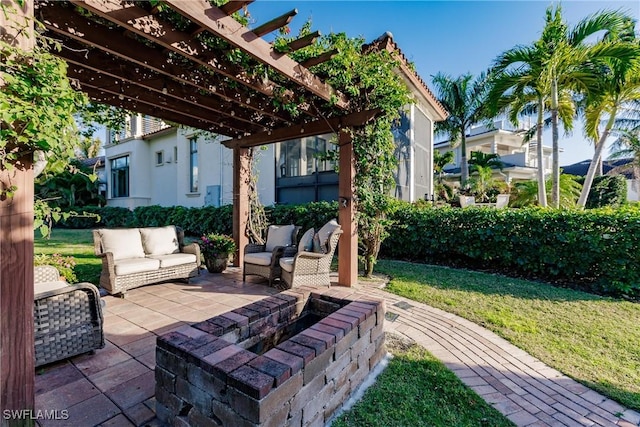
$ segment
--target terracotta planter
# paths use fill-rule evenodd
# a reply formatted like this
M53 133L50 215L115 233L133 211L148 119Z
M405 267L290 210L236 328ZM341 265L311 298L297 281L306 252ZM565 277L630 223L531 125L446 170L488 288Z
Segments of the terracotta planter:
M229 260L229 255L224 255L226 256L222 256L214 258L205 258L205 265L207 269L210 273L220 273L224 271L227 267Z

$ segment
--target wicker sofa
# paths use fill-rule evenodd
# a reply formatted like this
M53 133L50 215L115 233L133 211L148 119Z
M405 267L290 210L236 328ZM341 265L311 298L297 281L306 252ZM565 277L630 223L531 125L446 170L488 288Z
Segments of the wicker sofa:
M34 323L35 367L96 350L104 347L103 320L99 291L95 286L89 283L82 283L71 285L59 280L60 276L58 271L54 266L45 265L34 267Z
M117 294L123 296L127 290L145 285L169 280L184 279L188 281L190 277L198 275L201 262L200 249L196 243L184 245L184 233L179 227L172 226L160 227L129 228L113 229L98 229L93 231L95 255L102 257L102 272L100 278L100 286L111 294Z

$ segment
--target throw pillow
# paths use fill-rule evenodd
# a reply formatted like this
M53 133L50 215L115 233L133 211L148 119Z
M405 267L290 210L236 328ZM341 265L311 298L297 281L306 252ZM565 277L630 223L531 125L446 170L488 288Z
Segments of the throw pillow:
M131 228L127 229L103 229L99 230L103 252L112 252L114 260L118 260L130 258L144 258L145 254L142 243L141 235L138 228Z
M331 235L336 229L340 228L340 226L335 219L333 219L328 222L319 230L317 234L319 235L320 243L322 245L326 248L324 253L328 253L328 240Z
M313 249L313 239L315 232L313 228L309 228L303 235L300 240L298 248L298 252L304 251L311 252Z
M295 225L271 225L268 230L267 241L265 245L265 252L271 252L276 246L285 246L283 247L291 246L292 242L291 240L292 234L295 228Z
M147 227L139 229L142 238L142 242L146 255L162 255L179 253L179 246L175 226L166 226L164 227Z
M313 252L325 254L326 252L326 248L321 242L320 238L319 233L316 233L313 237Z

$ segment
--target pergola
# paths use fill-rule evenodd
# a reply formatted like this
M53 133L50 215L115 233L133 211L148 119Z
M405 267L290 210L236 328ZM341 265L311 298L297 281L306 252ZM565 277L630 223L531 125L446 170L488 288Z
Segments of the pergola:
M164 0L159 8L148 2L131 2L122 0L38 1L27 0L22 8L10 0L1 0L19 9L16 18L33 16L45 25L46 35L61 42L63 50L54 52L69 64L68 74L93 100L160 118L164 120L232 137L225 145L233 149L234 169L233 195L234 213L233 236L241 249L247 242L245 231L248 214L248 150L252 147L301 137L333 132L339 135L339 197L345 201L339 211L339 221L344 231L339 243L339 284L350 286L357 281L357 237L353 197L354 159L350 137L342 129L361 126L376 115L373 111L350 111L348 99L308 69L331 58L331 52L298 63L286 54L279 53L261 37L286 25L295 14L295 10L252 29L243 26L230 16L253 1L231 1L218 8L203 0ZM30 158L23 158L14 170L0 170L0 180L16 183L23 191L12 199L0 201L0 345L0 409L28 409L34 407L33 315L33 177ZM0 15L1 36L28 49L33 39L12 35L6 17ZM274 106L273 98L285 102L303 99L296 116ZM311 44L319 36L317 32L288 43L288 51L295 51ZM236 52L244 53L242 62L229 59ZM235 263L243 264L241 251Z

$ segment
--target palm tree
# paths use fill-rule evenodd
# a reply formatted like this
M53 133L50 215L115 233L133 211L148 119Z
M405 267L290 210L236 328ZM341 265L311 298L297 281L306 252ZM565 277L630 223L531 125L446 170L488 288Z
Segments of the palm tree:
M571 30L563 20L560 7L549 7L546 12L546 22L540 39L531 46L517 47L500 55L495 62L494 73L494 87L491 97L493 105L498 108L513 107L510 116L513 121L522 110L533 109L538 113L537 127L538 135L538 160L541 167L542 151L540 134L543 124L543 115L546 108L551 114L550 120L552 131L552 188L551 197L553 206L558 207L560 202L560 183L558 125L561 120L566 130L571 130L575 113L575 106L571 100L571 93L586 93L593 88L595 80L593 73L587 72L585 65L604 58L613 58L621 54L621 50L608 45L587 46L584 41L590 36L601 31L607 31L607 34L619 34L628 30L628 18L620 12L609 11L601 12L583 19ZM540 190L539 199L542 205L546 205L544 192ZM544 182L543 172L538 170L538 183Z
M514 207L521 207L539 204L538 196L539 192L538 184L536 180L518 182L514 185L510 205ZM569 174L561 174L559 184L560 192L559 207L569 208L574 207L579 196L581 188L581 184L577 181L577 177ZM550 193L552 189L552 179L547 179L545 183L545 192Z
M585 72L585 66L601 60L614 60L623 52L614 45L599 43L590 46L585 43L586 39L595 34L602 31L606 32L607 37L628 33L630 18L618 11L603 11L589 16L582 20L572 29L568 28L561 15L561 7L557 6L554 11L552 7L547 9L546 25L540 40L548 54L545 64L546 78L550 81L551 119L553 146L553 172L552 203L557 207L560 201L560 182L558 128L559 93L564 90L592 93L596 82L592 73ZM571 122L564 121L565 129Z
M594 68L597 78L596 89L591 91L587 96L585 102L585 132L595 143L595 152L588 171L578 203L579 206L584 207L595 176L605 143L613 128L619 115L624 115L625 111L637 111L640 107L640 43L638 39L628 43L628 37L623 37L618 40L608 41L602 44L618 46L620 53L615 57L608 57L594 63ZM600 133L600 124L605 122L604 127Z
M500 113L507 112L512 123L517 124L519 116L523 112L536 113L537 119L534 129L536 134L536 156L538 160L537 178L538 186L538 192L537 199L540 206L547 207L546 193L543 189L545 181L543 158L542 133L543 127L546 95L547 91L542 78L543 66L543 53L537 44L532 46L517 46L501 54L494 61L494 65L491 71L491 89L489 93L489 105L495 115Z
M449 164L453 163L454 157L453 151L447 151L443 153L436 150L433 154L433 167L436 178L436 182L434 186L434 202L436 199L449 201L453 196L454 191L453 187L444 182L443 175L444 177L444 167Z
M440 72L433 77L433 83L438 94L438 100L450 114L445 121L436 123L436 134L447 134L452 144L460 145L461 153L460 165L461 169L461 182L463 183L467 180L469 175L466 148L466 140L467 132L473 124L489 120L491 117L486 107L486 98L489 87L486 74L482 73L475 80L472 74L468 73L455 78Z
M434 173L436 174L438 182L442 182L443 178L444 171L444 167L449 164L453 163L454 155L453 151L447 151L443 153L436 150L433 154L433 163Z
M470 170L477 170L477 168L481 167L496 168L502 171L504 164L500 159L500 155L493 153L486 153L475 151L471 153L471 159L469 160Z

